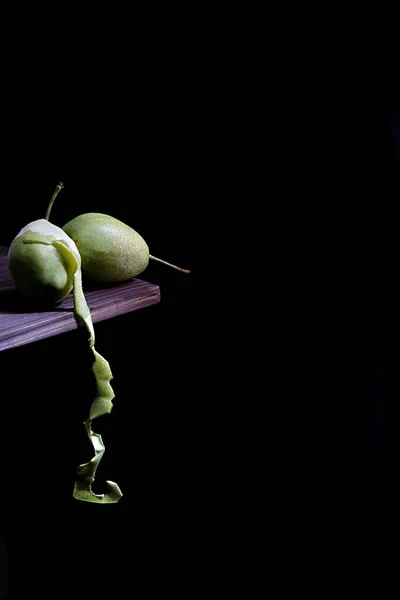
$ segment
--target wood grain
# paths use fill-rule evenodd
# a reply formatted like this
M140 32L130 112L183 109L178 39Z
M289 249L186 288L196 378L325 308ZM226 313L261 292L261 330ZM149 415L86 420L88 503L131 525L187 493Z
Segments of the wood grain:
M33 308L32 303L16 291L7 267L7 256L8 248L0 245L0 351L31 343L41 339L60 334L78 328L73 312L73 299L71 293L62 302L50 310L41 310ZM84 289L86 299L91 312L93 323L98 322L137 310L160 302L160 287L140 279L135 278L130 281L98 289Z

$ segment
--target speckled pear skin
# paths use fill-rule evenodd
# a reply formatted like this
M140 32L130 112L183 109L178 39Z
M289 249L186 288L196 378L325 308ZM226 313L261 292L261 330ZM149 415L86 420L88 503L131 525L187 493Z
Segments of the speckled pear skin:
M107 283L121 282L132 278L145 270L149 262L149 249L147 244L137 232L127 225L115 218L101 213L85 213L73 219L66 224L62 228L75 242L81 256L83 275L95 281Z

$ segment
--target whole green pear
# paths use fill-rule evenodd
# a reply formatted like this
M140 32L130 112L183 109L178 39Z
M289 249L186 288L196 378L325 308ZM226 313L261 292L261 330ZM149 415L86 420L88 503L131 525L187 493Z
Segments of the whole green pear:
M129 226L114 217L100 213L86 213L76 217L66 224L62 228L76 244L81 257L83 274L94 281L105 283L120 282L133 278L145 270L148 265L150 258L184 272L190 272L150 255L148 246L142 236Z
M71 220L62 228L74 241L81 256L83 274L96 281L103 282L114 282L123 281L134 277L147 267L149 260L149 248L143 238L132 228L113 217L100 213L85 213Z

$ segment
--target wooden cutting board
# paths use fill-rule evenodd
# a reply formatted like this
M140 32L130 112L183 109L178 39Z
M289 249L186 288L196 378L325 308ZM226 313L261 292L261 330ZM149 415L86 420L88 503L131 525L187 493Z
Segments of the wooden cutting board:
M60 334L78 328L73 313L73 299L71 294L53 309L44 311L35 311L31 303L15 290L7 265L7 256L8 248L0 245L0 351L31 343L41 339ZM86 299L91 312L93 323L105 320L143 308L160 302L160 286L135 278L126 282L98 289L84 290Z

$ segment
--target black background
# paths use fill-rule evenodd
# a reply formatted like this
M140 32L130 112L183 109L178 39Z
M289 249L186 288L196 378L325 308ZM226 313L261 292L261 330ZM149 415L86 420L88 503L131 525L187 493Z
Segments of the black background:
M387 550L395 542L399 529L400 484L399 473L399 415L398 354L399 323L398 246L398 220L400 189L399 133L398 129L400 74L397 60L383 52L367 65L366 57L360 56L346 73L349 78L349 88L343 87L343 104L330 104L332 120L337 126L337 137L328 135L330 120L327 116L321 131L322 140L332 142L331 150L325 156L328 166L321 181L321 209L318 233L311 240L322 244L324 251L312 262L313 294L307 309L302 343L309 353L298 359L298 368L315 392L315 402L299 409L301 423L308 421L300 435L309 432L310 448L300 466L305 469L300 478L304 490L306 480L308 491L296 514L309 517L308 524L318 522L316 536L320 544L340 548L339 573L351 573L354 559L377 570L387 561L387 567L391 564ZM312 318L317 324L315 335L310 324Z
M190 277L152 264L142 277L161 285L161 304L96 326L97 348L110 362L114 375L115 409L101 424L107 449L97 475L117 481L125 494L118 505L105 507L75 502L70 495L75 469L87 447L81 424L92 396L89 353L79 331L1 354L2 378L7 380L0 440L5 474L2 480L2 534L9 550L14 586L38 589L43 597L54 593L49 574L54 574L62 587L71 592L82 569L93 592L115 584L118 589L174 589L188 598L218 574L224 587L224 561L238 550L239 558L250 546L238 542L242 528L263 543L268 537L259 533L264 516L278 534L271 543L272 554L286 566L288 547L294 541L294 563L316 529L317 551L341 534L340 556L389 531L398 518L399 493L398 462L397 306L399 162L390 117L396 110L393 63L385 56L345 57L322 68L312 61L310 82L300 63L281 66L274 50L269 65L258 66L257 35L248 42L243 28L231 27L228 16L200 15L177 18L152 15L110 37L111 26L82 28L79 59L71 59L72 32L57 30L57 60L48 61L48 43L44 44L46 72L43 78L40 59L30 60L29 52L7 91L3 122L0 241L7 244L26 222L44 215L50 193L59 179L66 185L53 206L52 221L59 226L82 211L106 212L126 222L142 234L155 255L192 270ZM73 354L79 367L79 394L65 375ZM50 481L55 497L50 501L33 494L42 478ZM264 483L269 495L259 515L251 522ZM263 81L268 81L268 99L254 117ZM225 244L226 255L213 251L215 229ZM222 344L222 323L229 313L230 336ZM249 217L249 246L243 243L244 217ZM222 281L230 262L235 273L227 287ZM258 242L261 261L250 278ZM249 338L242 342L239 322L243 322ZM241 568L227 575L234 584ZM36 443L26 448L32 429ZM261 179L259 191L252 188L256 177ZM59 429L49 427L49 413ZM251 167L244 172L245 159L250 157Z
M0 359L4 384L1 426L2 483L1 532L10 556L11 578L15 595L26 588L44 597L55 597L49 573L63 589L74 592L79 572L83 571L92 591L113 583L120 594L123 585L159 587L184 585L189 577L203 586L202 570L210 571L202 549L210 533L210 521L221 509L217 494L223 475L217 474L215 430L221 414L209 394L213 369L211 355L218 350L214 347L205 357L202 342L210 345L209 332L210 298L205 289L205 260L199 242L221 191L214 177L223 160L218 156L219 128L215 115L220 111L215 70L207 71L207 43L176 42L166 34L155 43L155 33L139 54L134 52L140 45L135 41L122 70L118 63L123 47L112 60L105 53L76 73L58 66L42 81L33 65L25 71L23 86L31 90L15 105L17 98L10 92L9 128L2 142L2 157L0 243L8 245L24 224L44 216L49 198L59 180L65 186L53 206L51 221L60 226L78 214L91 211L108 213L134 227L145 239L154 255L193 271L189 276L151 263L142 278L161 286L161 304L96 325L96 349L109 361L113 372L114 410L99 426L107 448L97 479L99 493L105 478L118 482L125 496L116 506L99 506L76 502L72 497L75 467L91 455L82 426L94 392L86 337L78 331L3 353ZM40 482L46 482L46 495L40 495ZM213 525L214 544L220 535Z

